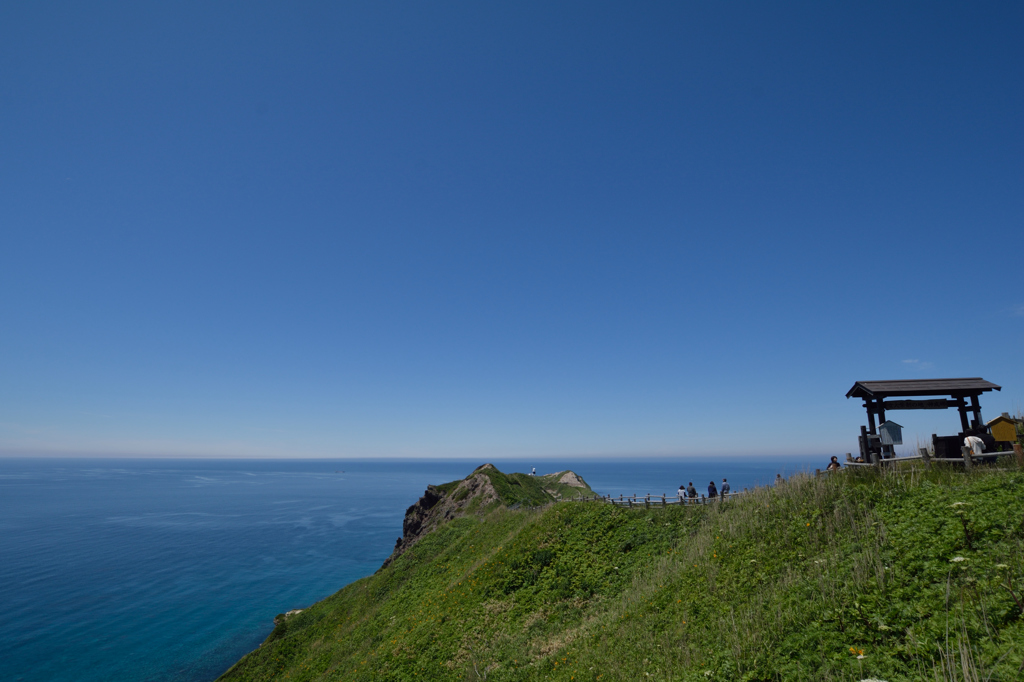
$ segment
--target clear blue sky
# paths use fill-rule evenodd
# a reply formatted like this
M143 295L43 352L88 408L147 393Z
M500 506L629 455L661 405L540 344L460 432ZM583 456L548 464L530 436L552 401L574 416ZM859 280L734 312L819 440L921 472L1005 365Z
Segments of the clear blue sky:
M7 3L0 9L0 453L275 456L522 456L825 453L853 451L864 411L844 394L856 379L981 376L1005 387L982 400L986 419L1024 404L1024 3L218 3ZM958 416L953 411L902 413L909 438L959 430Z

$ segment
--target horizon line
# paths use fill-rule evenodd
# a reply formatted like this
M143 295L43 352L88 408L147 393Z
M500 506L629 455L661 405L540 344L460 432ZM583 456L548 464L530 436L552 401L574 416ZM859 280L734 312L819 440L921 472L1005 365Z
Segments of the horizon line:
M251 455L175 454L108 453L92 452L21 452L0 450L0 459L107 459L130 460L215 460L314 461L418 460L486 461L491 460L580 460L593 459L606 460L615 458L646 459L729 458L772 457L795 458L828 457L844 453L826 452L786 453L770 452L750 453L642 453L565 454L471 455L349 455L313 456Z

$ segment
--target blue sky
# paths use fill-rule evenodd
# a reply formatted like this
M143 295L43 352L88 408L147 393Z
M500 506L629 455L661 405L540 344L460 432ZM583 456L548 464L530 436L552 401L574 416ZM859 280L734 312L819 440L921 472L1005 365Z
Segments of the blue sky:
M986 418L1024 405L1024 287L1020 263L1024 237L1024 6L1019 3L312 3L181 3L3 3L0 16L0 453L316 457L455 457L798 454L854 451L864 411L844 394L855 380L981 376L1005 387L981 401ZM902 412L909 439L960 430L955 412Z

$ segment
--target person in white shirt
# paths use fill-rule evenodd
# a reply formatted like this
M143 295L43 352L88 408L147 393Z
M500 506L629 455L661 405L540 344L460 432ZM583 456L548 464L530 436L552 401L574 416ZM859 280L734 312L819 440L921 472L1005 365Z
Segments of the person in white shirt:
M969 436L964 439L964 445L971 449L973 455L978 456L982 454L984 450L984 443L982 439L976 436Z

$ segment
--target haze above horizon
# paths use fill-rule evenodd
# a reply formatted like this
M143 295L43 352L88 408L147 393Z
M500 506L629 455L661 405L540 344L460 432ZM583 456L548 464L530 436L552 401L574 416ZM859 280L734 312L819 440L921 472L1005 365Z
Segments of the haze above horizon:
M556 4L400 3L188 3L4 4L0 19L0 455L94 455L252 457L527 457L805 454L853 452L864 411L844 394L856 380L981 376L1004 387L981 398L985 418L1022 409L1024 312L1020 257L1024 242L1024 6L1019 3ZM949 411L898 414L908 440L959 430L957 415Z

